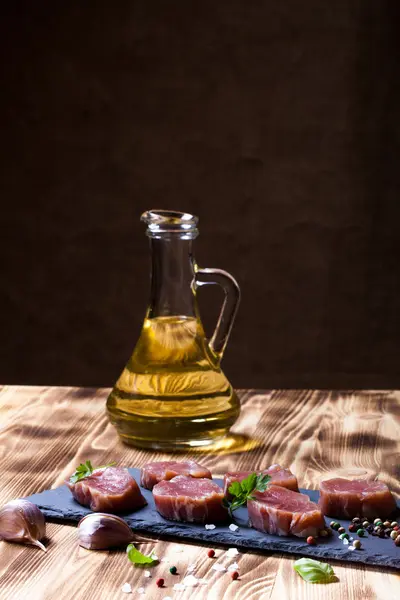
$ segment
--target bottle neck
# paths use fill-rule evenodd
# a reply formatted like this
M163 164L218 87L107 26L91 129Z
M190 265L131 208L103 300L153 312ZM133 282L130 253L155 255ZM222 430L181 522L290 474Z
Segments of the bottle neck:
M149 307L147 313L148 318L179 315L196 316L195 296L192 285L194 277L194 263L192 255L192 239L183 239L178 235L170 235L150 239L151 255L151 294Z

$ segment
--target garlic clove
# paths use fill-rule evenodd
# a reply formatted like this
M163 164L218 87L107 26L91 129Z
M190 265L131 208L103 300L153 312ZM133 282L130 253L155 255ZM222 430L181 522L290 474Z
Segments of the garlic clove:
M102 550L123 545L131 542L134 538L133 532L127 523L121 518L115 515L104 513L90 513L81 520L78 525L78 529L79 545L90 550Z
M44 515L36 505L26 500L20 499L9 501L0 511L0 539L10 542L17 542L32 545L36 545L44 551L46 551L46 547L39 541L44 538L46 533L46 527Z

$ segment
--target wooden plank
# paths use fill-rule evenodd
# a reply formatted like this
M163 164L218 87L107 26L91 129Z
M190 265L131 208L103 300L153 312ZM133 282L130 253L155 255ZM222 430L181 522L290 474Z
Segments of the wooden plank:
M231 563L223 549L217 549L217 559L208 559L205 545L181 544L185 552L175 553L178 543L141 538L140 549L145 552L156 546L158 555L169 560L152 569L153 577L147 580L141 570L129 565L124 552L90 552L78 547L75 527L52 523L48 525L49 545L47 554L36 549L14 544L0 543L0 598L47 600L54 598L69 599L130 598L119 591L123 583L129 582L134 590L144 585L147 598L158 600L168 596L184 600L217 599L317 599L358 598L365 600L382 598L386 600L400 596L400 578L396 574L366 568L334 565L339 581L328 586L313 586L302 581L292 569L293 560L287 557L246 552L237 556L241 575L240 580L232 582L229 576L209 569L215 560L227 565ZM291 467L298 476L300 486L316 488L321 476L328 476L340 469L355 467L378 474L399 494L400 408L400 391L366 392L293 391L241 391L242 414L229 439L214 449L190 453L218 475L235 468L259 468L277 462ZM0 503L61 484L79 462L88 459L98 464L113 460L132 466L140 466L149 460L162 460L172 455L130 448L120 442L104 411L108 390L100 389L21 387L4 387L0 390ZM209 579L209 585L176 592L172 588L173 583L180 581L190 563L196 565L195 575ZM167 588L157 589L154 579L165 574ZM179 576L168 574L170 564L178 566ZM173 457L183 458L189 454L177 454Z

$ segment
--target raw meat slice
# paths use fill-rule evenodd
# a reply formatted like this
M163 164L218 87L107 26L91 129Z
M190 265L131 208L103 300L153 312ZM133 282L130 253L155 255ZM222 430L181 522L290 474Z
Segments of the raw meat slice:
M250 522L253 527L261 531L282 536L292 534L298 537L318 536L320 530L325 528L324 518L318 505L312 502L307 495L292 491L278 485L270 485L265 492L254 492L254 499L248 500L247 504Z
M196 478L179 475L168 481L162 481L154 486L153 493L156 508L161 515L167 519L179 521L201 523L211 523L226 520L228 515L227 510L222 506L223 496L223 490L214 482L207 478Z
M142 495L139 487L135 480L130 474L126 468L116 467L106 467L108 468L95 470L92 475L81 480L74 484L67 481L66 482L76 501L96 512L103 512L114 513L130 511L140 508L147 504L146 500Z
M364 516L370 519L378 517L385 518L391 514L396 508L396 503L394 498L386 484L378 481L358 480L349 480L342 478L334 478L320 482L320 497L319 504L323 513L328 516L339 518L351 518Z
M298 492L299 490L296 476L288 469L284 469L279 464L275 464L267 469L260 471L255 471L257 474L267 474L271 476L270 484L277 485ZM224 494L229 499L231 498L231 494L229 494L229 487L235 480L240 482L254 471L241 471L243 472L227 472L224 477Z
M148 463L141 468L141 474L140 485L146 488L152 490L154 486L161 481L165 480L169 480L178 475L183 475L198 478L212 478L211 472L206 468L193 461L161 461Z

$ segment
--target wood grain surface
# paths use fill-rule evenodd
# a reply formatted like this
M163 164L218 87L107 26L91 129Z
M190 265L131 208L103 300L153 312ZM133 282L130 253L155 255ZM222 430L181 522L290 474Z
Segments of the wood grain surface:
M216 599L253 600L396 599L400 598L400 578L397 574L379 569L333 563L338 582L327 585L314 585L303 582L293 569L293 558L281 555L243 552L235 560L239 563L240 579L233 582L228 573L220 573L210 568L214 562L207 557L206 546L139 537L138 548L145 553L155 546L158 557L168 559L152 569L152 578L145 578L143 570L131 566L123 551L101 552L88 551L78 546L76 527L53 523L47 523L48 553L18 544L0 543L0 600L41 600L60 599L89 600L133 598L195 600ZM343 469L358 468L369 474L375 473L389 484L398 497L400 493L400 391L359 391L355 392L293 391L241 391L242 412L231 437L211 450L191 453L217 476L231 469L261 468L278 461L295 472L302 487L317 488L320 478L334 474ZM109 390L100 389L22 387L1 387L0 398L0 503L60 485L81 461L89 459L97 465L116 459L120 464L139 467L149 460L164 460L172 455L134 449L121 443L105 414L105 401ZM208 585L174 592L173 584L180 581L193 563L197 577L206 577ZM222 548L216 548L217 561L226 566L233 562ZM132 585L133 595L122 594L121 587L126 581ZM166 586L159 590L154 581L161 576L165 577ZM173 564L177 566L179 575L172 576L167 569ZM136 591L141 587L146 588L143 596ZM189 454L175 454L175 458L183 458Z

